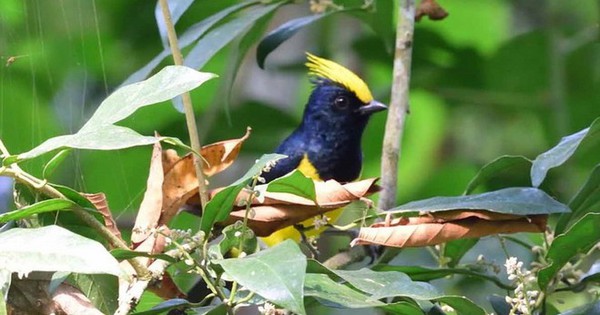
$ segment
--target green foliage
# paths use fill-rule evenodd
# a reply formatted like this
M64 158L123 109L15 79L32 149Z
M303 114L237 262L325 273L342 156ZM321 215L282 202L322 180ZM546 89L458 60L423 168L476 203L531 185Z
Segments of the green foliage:
M259 174L267 163L283 157L266 154L252 166L251 161L268 152L298 123L297 114L305 103L310 85L288 84L288 77L303 78L302 57L306 50L352 65L370 85L377 99L385 100L390 90L398 4L394 1L336 1L321 12L306 12L307 2L276 0L169 1L187 67L164 67L171 54L159 5L154 3L54 3L7 0L0 15L0 58L6 66L0 67L0 138L12 155L3 154L0 175L5 176L19 164L17 192L16 211L0 210L0 221L43 227L25 229L2 226L0 240L0 294L7 295L12 272L61 271L75 272L66 281L77 287L104 313L113 313L118 306L117 276L122 274L116 259L153 258L168 262L171 274L195 273L212 289L201 304L178 299L138 307L137 314L156 314L178 308L194 314L224 314L245 303L259 305L268 302L303 315L329 308L366 309L403 314L454 314L441 306L451 306L457 314L509 313L512 307L498 294L514 296L516 285L498 271L508 257L517 257L536 280L527 284L541 291L533 307L551 314L590 314L598 311L597 294L599 273L592 267L597 259L600 172L598 138L600 56L597 45L597 4L590 1L574 4L543 3L543 9L523 3L500 1L454 1L441 3L451 16L438 23L424 19L416 25L412 46L411 111L407 121L400 162L399 207L388 214L412 216L427 212L473 209L520 215L550 215L546 235L497 236L500 244L491 249L477 239L460 239L429 249L399 251L391 262L375 264L363 261L346 270L333 270L308 258L290 241L266 250L241 221L217 231L215 224L226 220L240 191L256 197ZM171 255L115 249L109 252L92 239L107 243L106 238L70 210L81 207L96 222L104 223L102 216L79 191L105 191L119 225L124 226L135 216L147 177L148 148L132 148L161 140L187 151L184 121L170 106L149 106L174 99L202 84L200 92L192 92L201 133L206 143L231 138L250 125L254 130L243 151L238 166L210 181L224 187L207 205L199 224L181 214L168 226L223 236L217 241L205 242L182 258L186 266ZM365 133L363 177L379 177L384 117L374 117ZM265 190L315 199L315 184L297 171L268 185ZM324 236L322 241L332 240L330 251L348 247L347 238ZM349 221L357 227L368 218L363 206ZM222 79L204 83L214 76L194 69L219 73ZM240 248L249 255L227 258ZM54 188L64 199L45 195ZM268 70L256 70L263 66L269 56ZM7 311L1 298L0 315ZM46 154L63 148L53 158ZM56 182L35 181L35 176ZM256 49L256 58L245 58ZM165 137L151 137L155 130ZM108 95L121 82L122 88Z

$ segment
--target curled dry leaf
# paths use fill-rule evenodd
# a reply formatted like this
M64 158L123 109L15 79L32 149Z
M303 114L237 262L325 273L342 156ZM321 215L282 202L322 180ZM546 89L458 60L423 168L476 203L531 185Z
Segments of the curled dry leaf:
M448 12L444 9L434 0L422 0L419 5L416 11L415 16L415 21L420 21L423 16L428 16L430 20L442 20L448 16Z
M237 157L241 149L242 143L249 137L251 130L248 126L245 135L241 138L222 141L201 147L201 155L204 160L203 170L205 175L209 177L222 171L229 167Z
M257 236L268 236L278 230L301 222L312 217L343 207L366 196L379 190L376 184L377 177L356 182L341 184L333 179L325 182L315 181L316 203L309 199L287 193L263 192L264 200L259 201L256 197L252 202L253 213L248 222L248 226L254 231ZM230 224L244 218L245 207L237 205L248 198L248 192L242 191L237 198L229 218L221 224ZM194 206L200 204L196 197L189 200L188 204ZM211 196L215 195L219 190L211 191Z
M470 210L466 211L454 210L426 214L419 217L388 219L384 222L376 223L369 227L361 229L357 238L353 240L352 245L374 244L395 247L417 247L434 245L458 239L469 238L476 238L494 234L501 234L523 232L544 232L546 227L547 215L540 215L522 216L498 213L482 210Z
M105 226L117 237L122 240L122 236L120 230L119 230L108 205L106 197L104 193L86 194L88 193L79 193L84 197L90 201L101 214L103 218Z
M167 224L178 211L186 202L190 198L196 194L198 189L198 181L195 172L192 155L190 154L180 158L174 150L166 150L163 155L164 182L163 187L163 215L160 221L161 224ZM237 157L244 141L249 137L251 129L247 128L245 135L241 138L222 141L205 146L201 150L201 154L204 160L204 172L207 176L211 176L224 170L230 166Z
M163 202L163 182L164 178L162 152L160 142L156 142L153 148L148 179L147 180L147 188L137 214L133 229L132 230L131 241L134 248L148 238L152 229L156 228L161 215Z

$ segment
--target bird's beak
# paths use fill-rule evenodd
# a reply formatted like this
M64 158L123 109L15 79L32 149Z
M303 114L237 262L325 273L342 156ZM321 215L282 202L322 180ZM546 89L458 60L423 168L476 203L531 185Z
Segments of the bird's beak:
M369 103L360 107L357 111L362 115L366 115L385 110L387 109L387 106L377 101L374 100Z

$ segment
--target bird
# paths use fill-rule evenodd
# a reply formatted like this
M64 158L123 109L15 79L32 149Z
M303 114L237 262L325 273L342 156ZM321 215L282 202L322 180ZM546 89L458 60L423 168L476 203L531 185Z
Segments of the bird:
M361 145L362 135L372 114L388 109L386 105L375 100L367 84L354 72L335 62L306 52L307 60L306 64L313 88L303 113L302 120L297 128L275 149L275 153L288 156L278 161L269 171L261 175L267 183L297 169L306 176L318 181L335 180L343 184L358 179L361 173L363 156ZM290 226L275 232L262 240L270 246L289 238L299 241L302 236L298 230ZM338 213L331 215L333 220ZM312 234L319 234L318 230Z

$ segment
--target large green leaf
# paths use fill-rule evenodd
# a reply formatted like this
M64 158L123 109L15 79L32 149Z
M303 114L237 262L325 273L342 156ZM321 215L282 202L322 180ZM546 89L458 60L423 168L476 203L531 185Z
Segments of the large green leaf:
M20 274L27 274L33 271L60 271L93 274L109 274L118 276L122 274L118 261L99 243L69 231L59 226L52 225L44 227L28 229L16 228L0 234L0 266L7 270Z
M199 40L185 58L184 64L195 69L199 69L222 48L244 32L258 20L263 17L271 13L286 2L279 2L249 8L243 14L228 22L217 27Z
M339 276L358 289L371 295L371 300L376 300L388 297L406 297L418 300L430 300L438 297L442 295L435 287L428 283L424 282L416 282L410 279L410 277L403 273L395 271L375 271L364 268L359 270L339 270L333 271Z
M82 292L87 297L91 300L94 306L106 314L113 314L116 310L118 306L118 279L112 276L103 274L73 274L70 282L76 285Z
M306 265L306 258L295 243L291 240L287 240L274 247L268 249L242 258L219 260L213 262L221 265L225 272L237 282L241 285L270 301L293 312L301 314L306 314L303 302Z
M253 0L249 1L243 1L237 4L228 7L189 27L180 37L178 42L180 47L178 48L182 49L190 45L197 40L218 23L229 16L251 5L257 4L261 2L260 0ZM145 79L165 58L171 55L170 47L167 47L156 56L147 64L132 74L123 82L121 86L129 84Z
M331 279L330 277L324 274L316 274L308 273L306 276L304 292L306 296L311 296L317 298L323 304L331 307L344 308L359 308L380 307L385 305L384 303L377 300L369 299L369 296L365 294L352 289Z
M522 170L531 166L531 161L522 156L501 156L482 167L472 180L470 181L465 190L464 194L466 195L470 194L479 186L487 182L491 179L503 173L509 172L513 170Z
M391 213L408 213L417 214L422 211L437 212L442 211L466 209L477 210L486 210L501 213L519 215L533 215L559 213L569 212L569 208L565 205L555 200L544 192L536 188L508 188L499 190L475 195L460 196L454 197L437 197L408 203L390 210Z
M568 261L578 254L587 252L600 241L600 213L588 213L563 234L556 237L550 246L546 255L545 260L549 262L549 265L540 270L538 274L538 283L541 289L545 290L552 279Z
M288 193L309 199L315 201L316 199L316 193L314 184L313 180L307 177L301 172L299 170L295 170L292 172L284 176L274 180L268 184L267 191L272 192L277 192Z
M556 146L545 152L537 156L533 162L530 175L533 187L538 187L544 180L548 171L552 168L559 166L566 162L574 153L582 141L586 138L590 138L595 139L600 131L600 119L596 119L591 125L591 126L571 135L562 138L560 142Z
M208 73L203 73L181 66L168 66L147 80L120 88L103 101L94 114L82 128L76 134L60 136L48 139L37 147L29 151L7 159L6 163L29 159L54 150L62 148L96 149L101 150L112 150L135 146L152 144L162 139L154 137L143 136L128 128L113 124L126 118L142 107L162 102L195 88L216 75ZM176 138L170 140L176 142Z
M61 210L67 210L73 207L75 203L69 200L61 199L50 199L41 201L29 206L16 210L0 214L0 223L6 222L12 220L16 220L20 219L36 214Z
M288 21L270 32L259 44L257 48L257 60L259 67L264 68L264 63L268 55L280 45L295 34L302 28L312 23L339 11L330 11L325 13L306 16Z
M584 215L591 211L594 211L593 207L600 202L600 164L594 168L586 181L569 203L569 206L572 210L572 212L563 214L558 221L555 230L556 235L563 233L570 223L576 221Z
M506 284L496 277L484 274L465 268L429 268L418 266L393 266L385 264L387 265L377 265L373 267L374 270L385 271L397 271L405 273L414 281L429 281L447 277L453 275L463 275L473 277L492 282L498 287L507 290L511 290L515 288L512 285Z
M244 187L246 187L251 179L261 173L263 169L268 163L273 162L286 157L285 155L277 154L266 154L261 157L244 175L231 185L220 191L207 203L206 207L203 211L201 221L201 230L208 234L213 225L216 223L227 219L237 196Z

